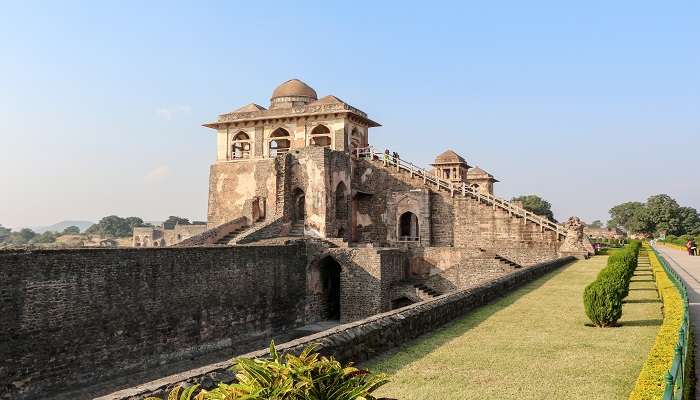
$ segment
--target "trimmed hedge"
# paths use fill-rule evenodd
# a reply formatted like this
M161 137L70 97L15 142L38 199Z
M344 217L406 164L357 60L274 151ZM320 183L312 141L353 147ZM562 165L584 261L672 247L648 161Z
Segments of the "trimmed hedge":
M629 400L656 399L661 399L666 385L665 376L672 366L680 327L683 319L683 301L678 290L661 265L654 252L645 244L645 250L647 250L658 290L663 301L664 319L651 350L643 366L634 388L630 395ZM692 382L694 379L689 379L685 382Z
M637 260L641 242L633 241L623 249L615 252L609 256L606 268L600 271L595 281L586 287L583 294L584 308L587 316L596 326L603 327L614 326L622 315L622 300L628 295L630 280L637 266Z

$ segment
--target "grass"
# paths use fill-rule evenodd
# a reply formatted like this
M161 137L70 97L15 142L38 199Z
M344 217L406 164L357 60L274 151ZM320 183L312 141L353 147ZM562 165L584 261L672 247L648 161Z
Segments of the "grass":
M591 259L577 262L537 280L501 299L477 310L431 335L406 346L398 352L375 359L365 365L373 371L388 373L391 382L379 390L375 395L403 399L554 399L626 399L632 389L661 323L661 306L648 266L640 266L635 273L618 328L596 328L590 326L583 309L582 294L584 288L606 264L607 257L598 256Z

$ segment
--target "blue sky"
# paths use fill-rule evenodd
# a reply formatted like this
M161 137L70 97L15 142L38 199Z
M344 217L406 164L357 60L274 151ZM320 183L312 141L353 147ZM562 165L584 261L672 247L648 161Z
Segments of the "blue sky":
M215 156L214 132L200 126L220 114L253 101L266 106L274 86L295 76L312 85L320 95L333 94L365 111L384 126L370 131L370 143L398 151L404 158L425 165L447 147L501 179L495 190L502 197L534 193L552 202L559 220L575 214L587 220L606 219L609 207L627 200L643 200L655 193L667 193L683 204L700 208L700 2L617 1L613 2L376 2L265 2L84 2L6 3L0 16L0 224L11 227L48 224L66 219L96 220L109 213L158 221L174 214L202 220L206 216L208 168Z

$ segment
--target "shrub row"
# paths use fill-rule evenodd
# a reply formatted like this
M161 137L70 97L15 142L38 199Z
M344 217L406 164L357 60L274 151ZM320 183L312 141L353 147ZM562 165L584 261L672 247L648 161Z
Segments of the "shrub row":
M661 399L666 385L664 377L667 371L671 368L674 357L676 344L678 340L680 326L682 322L684 309L682 298L677 288L665 272L654 252L649 249L648 253L656 284L663 302L664 318L653 345L643 366L634 388L630 395L629 400L654 399ZM694 378L690 377L687 382L692 382ZM649 246L645 244L645 251Z
M583 298L586 315L596 326L603 327L614 326L622 314L622 300L628 295L630 280L637 266L637 260L641 242L632 240L625 248L615 252L609 256L606 267L600 272L595 280L585 288Z

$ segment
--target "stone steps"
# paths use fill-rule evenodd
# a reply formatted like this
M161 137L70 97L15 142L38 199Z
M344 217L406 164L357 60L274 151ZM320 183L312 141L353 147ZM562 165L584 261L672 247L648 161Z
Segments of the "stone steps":
M428 297L433 298L441 295L442 293L439 292L429 287L423 283L417 283L413 285L419 292L421 292L426 296L420 296L423 297Z
M230 232L218 240L217 240L215 244L220 245L226 245L236 236L240 233L248 228L248 226L244 226L234 230L234 231Z
M417 174L413 174L401 168L398 168L394 165L385 166L383 161L380 159L375 159L373 160L368 160L372 165L381 167L388 171L393 175L399 175L405 177L410 177L410 181L421 181L421 186L426 187L435 192L440 194L449 196L450 192L444 188L440 187L435 191L435 185L429 181L425 181L421 175ZM515 218L523 221L523 224L539 227L542 231L550 229L546 227L542 227L537 223L522 216L508 211L504 209L483 203L477 199L469 198L470 200L486 207L493 208L495 213L503 215L509 215L511 218L515 217Z

